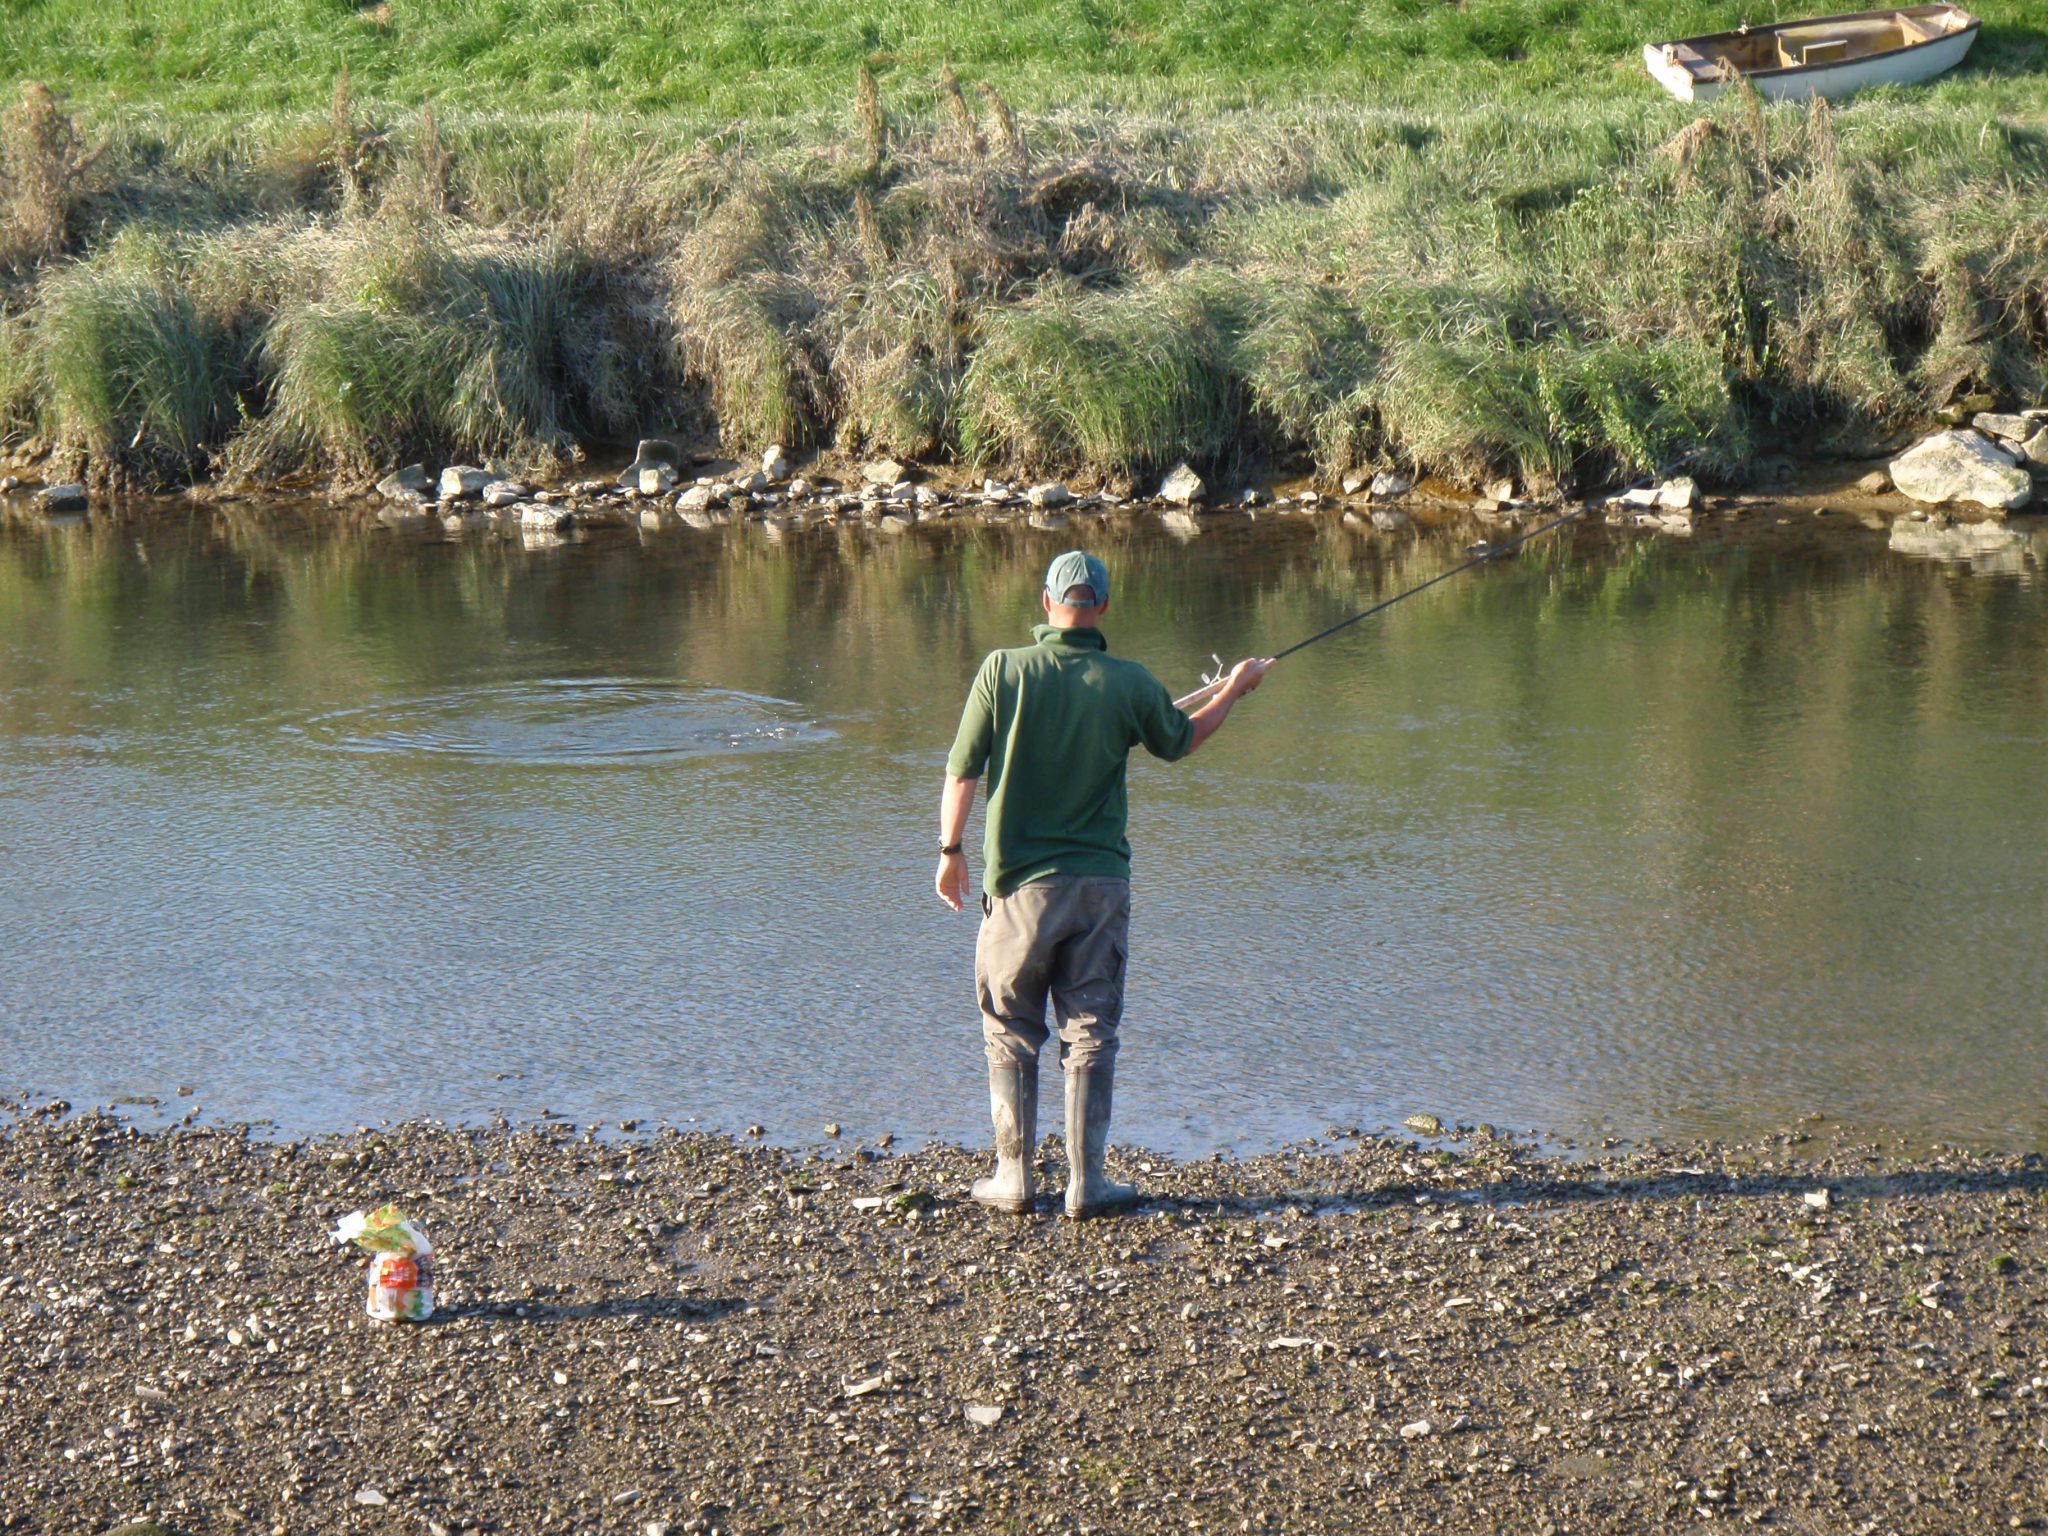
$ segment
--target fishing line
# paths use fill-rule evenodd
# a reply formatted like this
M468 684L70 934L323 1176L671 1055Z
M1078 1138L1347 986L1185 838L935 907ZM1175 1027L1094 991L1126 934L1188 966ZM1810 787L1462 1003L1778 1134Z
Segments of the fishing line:
M1591 511L1594 504L1589 501L1499 545L1491 545L1462 562L1422 582L1371 605L1275 653L1271 660L1277 661L1340 632L1461 573L1499 557ZM1182 710L1207 698L1228 679L1228 670L1219 658L1214 658L1220 671L1215 677L1204 677L1204 686L1173 702ZM1698 449L1679 458L1663 473L1644 477L1625 489L1662 481L1695 456Z

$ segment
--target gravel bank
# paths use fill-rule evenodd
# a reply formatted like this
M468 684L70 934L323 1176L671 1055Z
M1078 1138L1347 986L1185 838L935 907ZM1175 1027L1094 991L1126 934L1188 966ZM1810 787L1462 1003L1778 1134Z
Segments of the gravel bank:
M2037 1528L2048 1511L2047 1162L1820 1145L1794 1133L1758 1145L1626 1151L1569 1163L1475 1132L1426 1143L1344 1136L1239 1163L1111 1159L1153 1196L1135 1215L1091 1224L996 1218L963 1201L979 1157L955 1150L790 1152L693 1134L598 1140L563 1127L466 1132L424 1126L283 1144L190 1127L159 1133L45 1110L0 1123L0 1529L98 1533L146 1515L187 1533L1007 1530L1390 1530L1638 1532L1717 1518L1817 1533ZM358 1264L326 1240L337 1216L388 1197L423 1220L441 1256L444 1312L427 1326L376 1325L363 1318Z

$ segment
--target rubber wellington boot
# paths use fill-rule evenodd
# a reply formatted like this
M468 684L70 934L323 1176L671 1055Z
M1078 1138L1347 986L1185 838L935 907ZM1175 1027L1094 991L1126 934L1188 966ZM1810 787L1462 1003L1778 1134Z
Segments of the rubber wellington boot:
M1086 1069L1069 1069L1066 1075L1065 1131L1071 1174L1065 1200L1066 1214L1073 1219L1086 1218L1132 1204L1138 1197L1137 1188L1109 1180L1103 1170L1113 1098L1113 1066L1106 1064Z
M1038 1085L1035 1061L1028 1067L1015 1065L989 1066L989 1079L997 1159L995 1174L975 1181L971 1191L973 1200L1012 1214L1029 1214L1033 1209L1035 1190L1032 1162L1035 1153Z

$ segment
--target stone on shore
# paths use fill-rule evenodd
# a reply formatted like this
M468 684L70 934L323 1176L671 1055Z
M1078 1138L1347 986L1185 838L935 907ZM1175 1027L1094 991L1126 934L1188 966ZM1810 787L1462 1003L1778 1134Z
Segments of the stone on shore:
M664 496L674 489L676 478L672 467L666 464L647 464L640 469L635 485L640 495L649 497Z
M533 499L533 494L530 488L520 483L500 480L491 482L484 487L481 494L486 506L496 508L507 506Z
M2023 506L2032 496L2032 476L2013 462L2013 456L1979 433L1968 430L1948 430L1923 440L1890 464L1891 479L1902 494L1924 503L1968 502L2000 512Z
M443 468L438 481L438 493L441 500L458 500L478 496L494 478L486 470L472 466L456 465Z
M1882 495L1892 490L1892 479L1884 470L1875 470L1863 476L1856 484L1855 488L1859 493L1867 495Z
M761 471L770 481L781 480L788 476L791 466L789 456L781 445L777 444L764 449L761 462Z
M36 493L34 502L38 509L47 512L77 512L86 510L88 505L88 495L86 487L80 483L73 482L45 486Z
M1413 487L1413 480L1395 470L1387 470L1376 474L1371 481L1368 494L1372 499L1394 499L1406 495Z
M1681 476L1662 483L1656 489L1656 505L1669 511L1689 511L1698 507L1701 498L1697 482L1690 476Z
M1184 460L1166 476L1158 491L1159 498L1174 505L1185 507L1202 498L1207 490L1203 480Z
M403 467L386 476L378 482L375 488L378 493L387 499L397 501L415 500L428 496L434 485L421 463L415 463Z
M866 484L885 489L901 484L908 478L908 470L903 464L892 459L884 459L871 462L863 466L861 473Z
M637 441L634 460L621 473L616 482L618 486L630 489L639 487L641 470L651 467L664 467L673 469L681 457L674 443L663 439L645 439Z
M1026 500L1030 506L1040 509L1065 505L1073 500L1072 494L1063 483L1047 482L1030 487L1025 494Z
M1981 412L1972 417L1971 424L1976 430L1989 436L2017 443L2031 436L2036 424L2022 414Z
M2048 426L2042 426L2019 446L2019 452L2030 467L2038 471L2048 470Z
M675 508L679 513L704 512L710 508L714 499L712 486L700 484L685 489L676 500Z
M523 530L557 532L566 530L574 526L577 515L565 507L535 503L526 503L520 508L520 524Z
M1347 496L1356 494L1370 486L1372 477L1364 472L1354 470L1343 475L1340 480L1340 490Z

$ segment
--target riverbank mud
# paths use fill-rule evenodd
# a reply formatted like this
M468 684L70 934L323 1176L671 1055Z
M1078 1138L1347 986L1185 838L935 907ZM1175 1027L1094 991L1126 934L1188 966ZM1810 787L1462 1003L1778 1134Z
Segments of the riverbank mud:
M565 1126L465 1131L416 1126L289 1143L188 1127L158 1133L47 1109L1 1128L0 1530L96 1532L146 1517L190 1534L242 1531L1389 1530L1635 1532L1720 1520L1801 1532L2037 1528L2047 1511L2046 1162L1813 1142L1796 1132L1745 1146L1621 1149L1570 1162L1477 1132L1412 1142L1341 1134L1243 1162L1111 1158L1149 1197L1127 1217L1090 1223L996 1217L964 1199L981 1157L958 1149L790 1151L699 1135L599 1136ZM337 1216L389 1197L425 1224L442 1263L440 1312L427 1326L378 1325L363 1317L361 1268L327 1239Z

